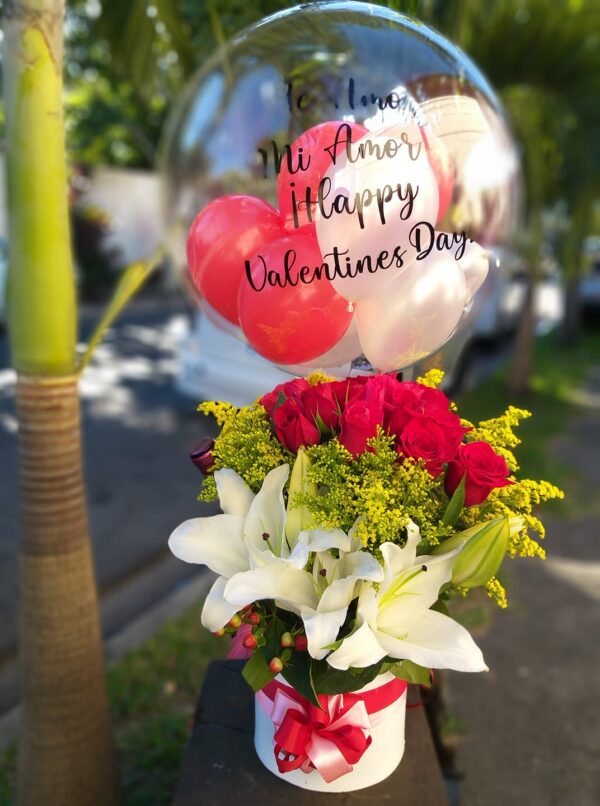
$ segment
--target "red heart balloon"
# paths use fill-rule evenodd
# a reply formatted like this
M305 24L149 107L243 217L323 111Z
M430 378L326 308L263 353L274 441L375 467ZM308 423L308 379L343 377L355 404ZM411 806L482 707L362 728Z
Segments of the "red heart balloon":
M337 137L338 145L334 147L340 126L349 126L351 142L355 142L368 133L367 129L359 124L340 121L330 121L314 126L303 133L291 144L289 157L294 168L298 168L301 159L305 169L291 173L285 157L278 177L278 199L280 214L285 223L286 229L291 231L310 223L306 207L306 191L310 188L312 200L316 199L320 181L332 164L332 154L338 155L345 150L345 129ZM314 201L311 205L312 220L314 223ZM294 198L296 202L296 218L294 214Z
M282 222L277 211L265 201L251 196L233 195L221 197L207 205L195 218L189 231L187 242L187 253L189 270L193 281L199 292L215 310L234 324L239 324L237 309L238 292L244 273L244 262L269 242L281 237L284 233Z
M314 228L307 227L270 243L256 254L246 265L246 276L241 283L238 308L241 327L248 341L259 354L278 364L294 364L307 362L325 353L337 344L347 330L353 315L348 309L347 301L336 292L326 275L324 262L319 249Z

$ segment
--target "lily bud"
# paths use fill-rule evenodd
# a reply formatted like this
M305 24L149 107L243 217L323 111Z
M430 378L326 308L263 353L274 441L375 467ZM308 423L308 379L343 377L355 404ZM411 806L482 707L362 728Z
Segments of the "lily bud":
M192 462L201 472L205 476L209 475L215 463L214 456L212 452L215 443L213 439L206 438L198 442L190 452L190 458Z
M511 537L521 531L524 525L523 519L517 516L507 518L498 518L482 522L460 532L456 533L449 538L442 541L439 545L432 549L431 554L436 556L449 553L454 550L462 548L471 538L478 534L483 530L486 530L493 524L497 525L505 521L508 521L510 533Z
M463 587L470 588L482 586L496 574L505 556L510 536L510 524L508 518L498 518L481 525L476 533L469 538L455 560L453 567L452 583Z
M296 506L293 501L299 494L317 496L317 490L316 485L308 479L308 472L311 465L304 449L300 447L291 473L288 497L288 503L285 532L291 548L296 543L299 533L307 528L312 516L306 505Z

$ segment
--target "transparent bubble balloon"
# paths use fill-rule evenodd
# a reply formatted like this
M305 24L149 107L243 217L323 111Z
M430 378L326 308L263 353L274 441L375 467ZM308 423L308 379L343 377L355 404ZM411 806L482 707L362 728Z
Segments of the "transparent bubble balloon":
M439 349L462 324L487 273L493 248L508 242L518 215L520 182L517 153L501 105L482 73L459 49L423 24L380 7L354 2L332 2L294 8L267 18L234 38L202 67L186 88L169 121L163 147L166 210L169 221L181 225L172 245L176 263L203 310L219 328L248 342L257 354L298 375L317 368L336 374L404 369Z

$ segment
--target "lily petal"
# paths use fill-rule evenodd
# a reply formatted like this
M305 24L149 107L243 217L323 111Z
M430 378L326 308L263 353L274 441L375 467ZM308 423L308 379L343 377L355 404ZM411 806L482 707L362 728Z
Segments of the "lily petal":
M299 534L298 539L306 542L309 550L315 552L319 552L331 549L337 549L346 552L350 550L351 540L349 536L340 529L335 528L331 529L326 529L304 530Z
M299 614L302 605L316 610L317 600L311 575L304 571L296 568L285 562L274 562L267 565L237 574L228 581L225 591L225 595L228 600L241 606L251 602L263 599L278 599L286 609Z
M176 557L188 563L204 564L216 573L228 578L237 573L249 569L248 554L243 539L243 518L234 515L220 514L211 517L190 519L184 522L174 530L169 539L169 548Z
M224 596L224 592L227 580L219 576L212 586L205 600L202 612L201 619L203 626L213 632L225 626L239 609L237 605L233 605L226 600Z
M250 506L244 525L244 537L249 547L255 551L263 551L267 548L271 549L275 555L280 556L289 554L284 536L284 531L286 512L283 494L283 489L289 475L289 465L285 464L274 469L267 474L260 490L254 498ZM267 538L262 537L267 534Z
M327 657L327 661L333 668L345 670L350 667L363 668L374 664L385 657L387 652L380 644L376 636L365 621L358 629L344 640L340 647Z
M244 518L246 517L255 496L240 476L236 472L229 468L223 468L215 472L214 475L221 508L224 513L238 516Z
M466 672L488 671L480 649L476 645L468 631L454 620L436 611L428 610L412 624L410 629L402 639L394 637L382 631L378 631L377 638L380 644L391 657L410 660L423 666L431 668L443 668Z
M340 628L345 620L347 612L347 606L340 609L327 612L317 612L308 608L302 608L300 614L303 620L307 639L307 648L310 656L318 660L324 658L329 651L328 647L336 640Z
M380 599L377 623L378 627L391 634L395 635L406 632L410 625L433 605L437 601L440 588L450 580L457 551L451 553L434 557L428 556L419 556L417 565L410 567L394 579Z
M349 554L344 558L347 571L358 579L367 580L375 582L381 582L384 577L384 571L381 565L373 555L365 551L356 551Z

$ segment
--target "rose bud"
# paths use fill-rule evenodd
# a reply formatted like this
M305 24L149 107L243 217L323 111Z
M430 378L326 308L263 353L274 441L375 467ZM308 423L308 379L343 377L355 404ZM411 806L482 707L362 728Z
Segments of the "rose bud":
M306 635L299 635L295 637L294 644L294 648L298 651L303 651L307 650L308 643Z
M248 634L250 635L245 636L243 640L243 646L247 649L254 650L257 646L258 643L256 637L252 634Z
M285 648L289 648L294 646L294 640L292 635L290 632L286 632L281 635L280 642L281 647Z
M209 475L215 463L214 456L212 452L215 444L214 439L206 438L196 444L189 454L192 462L201 472L205 476Z
M269 668L273 674L277 674L282 671L283 667L283 662L279 657L275 657L270 660L269 664Z

